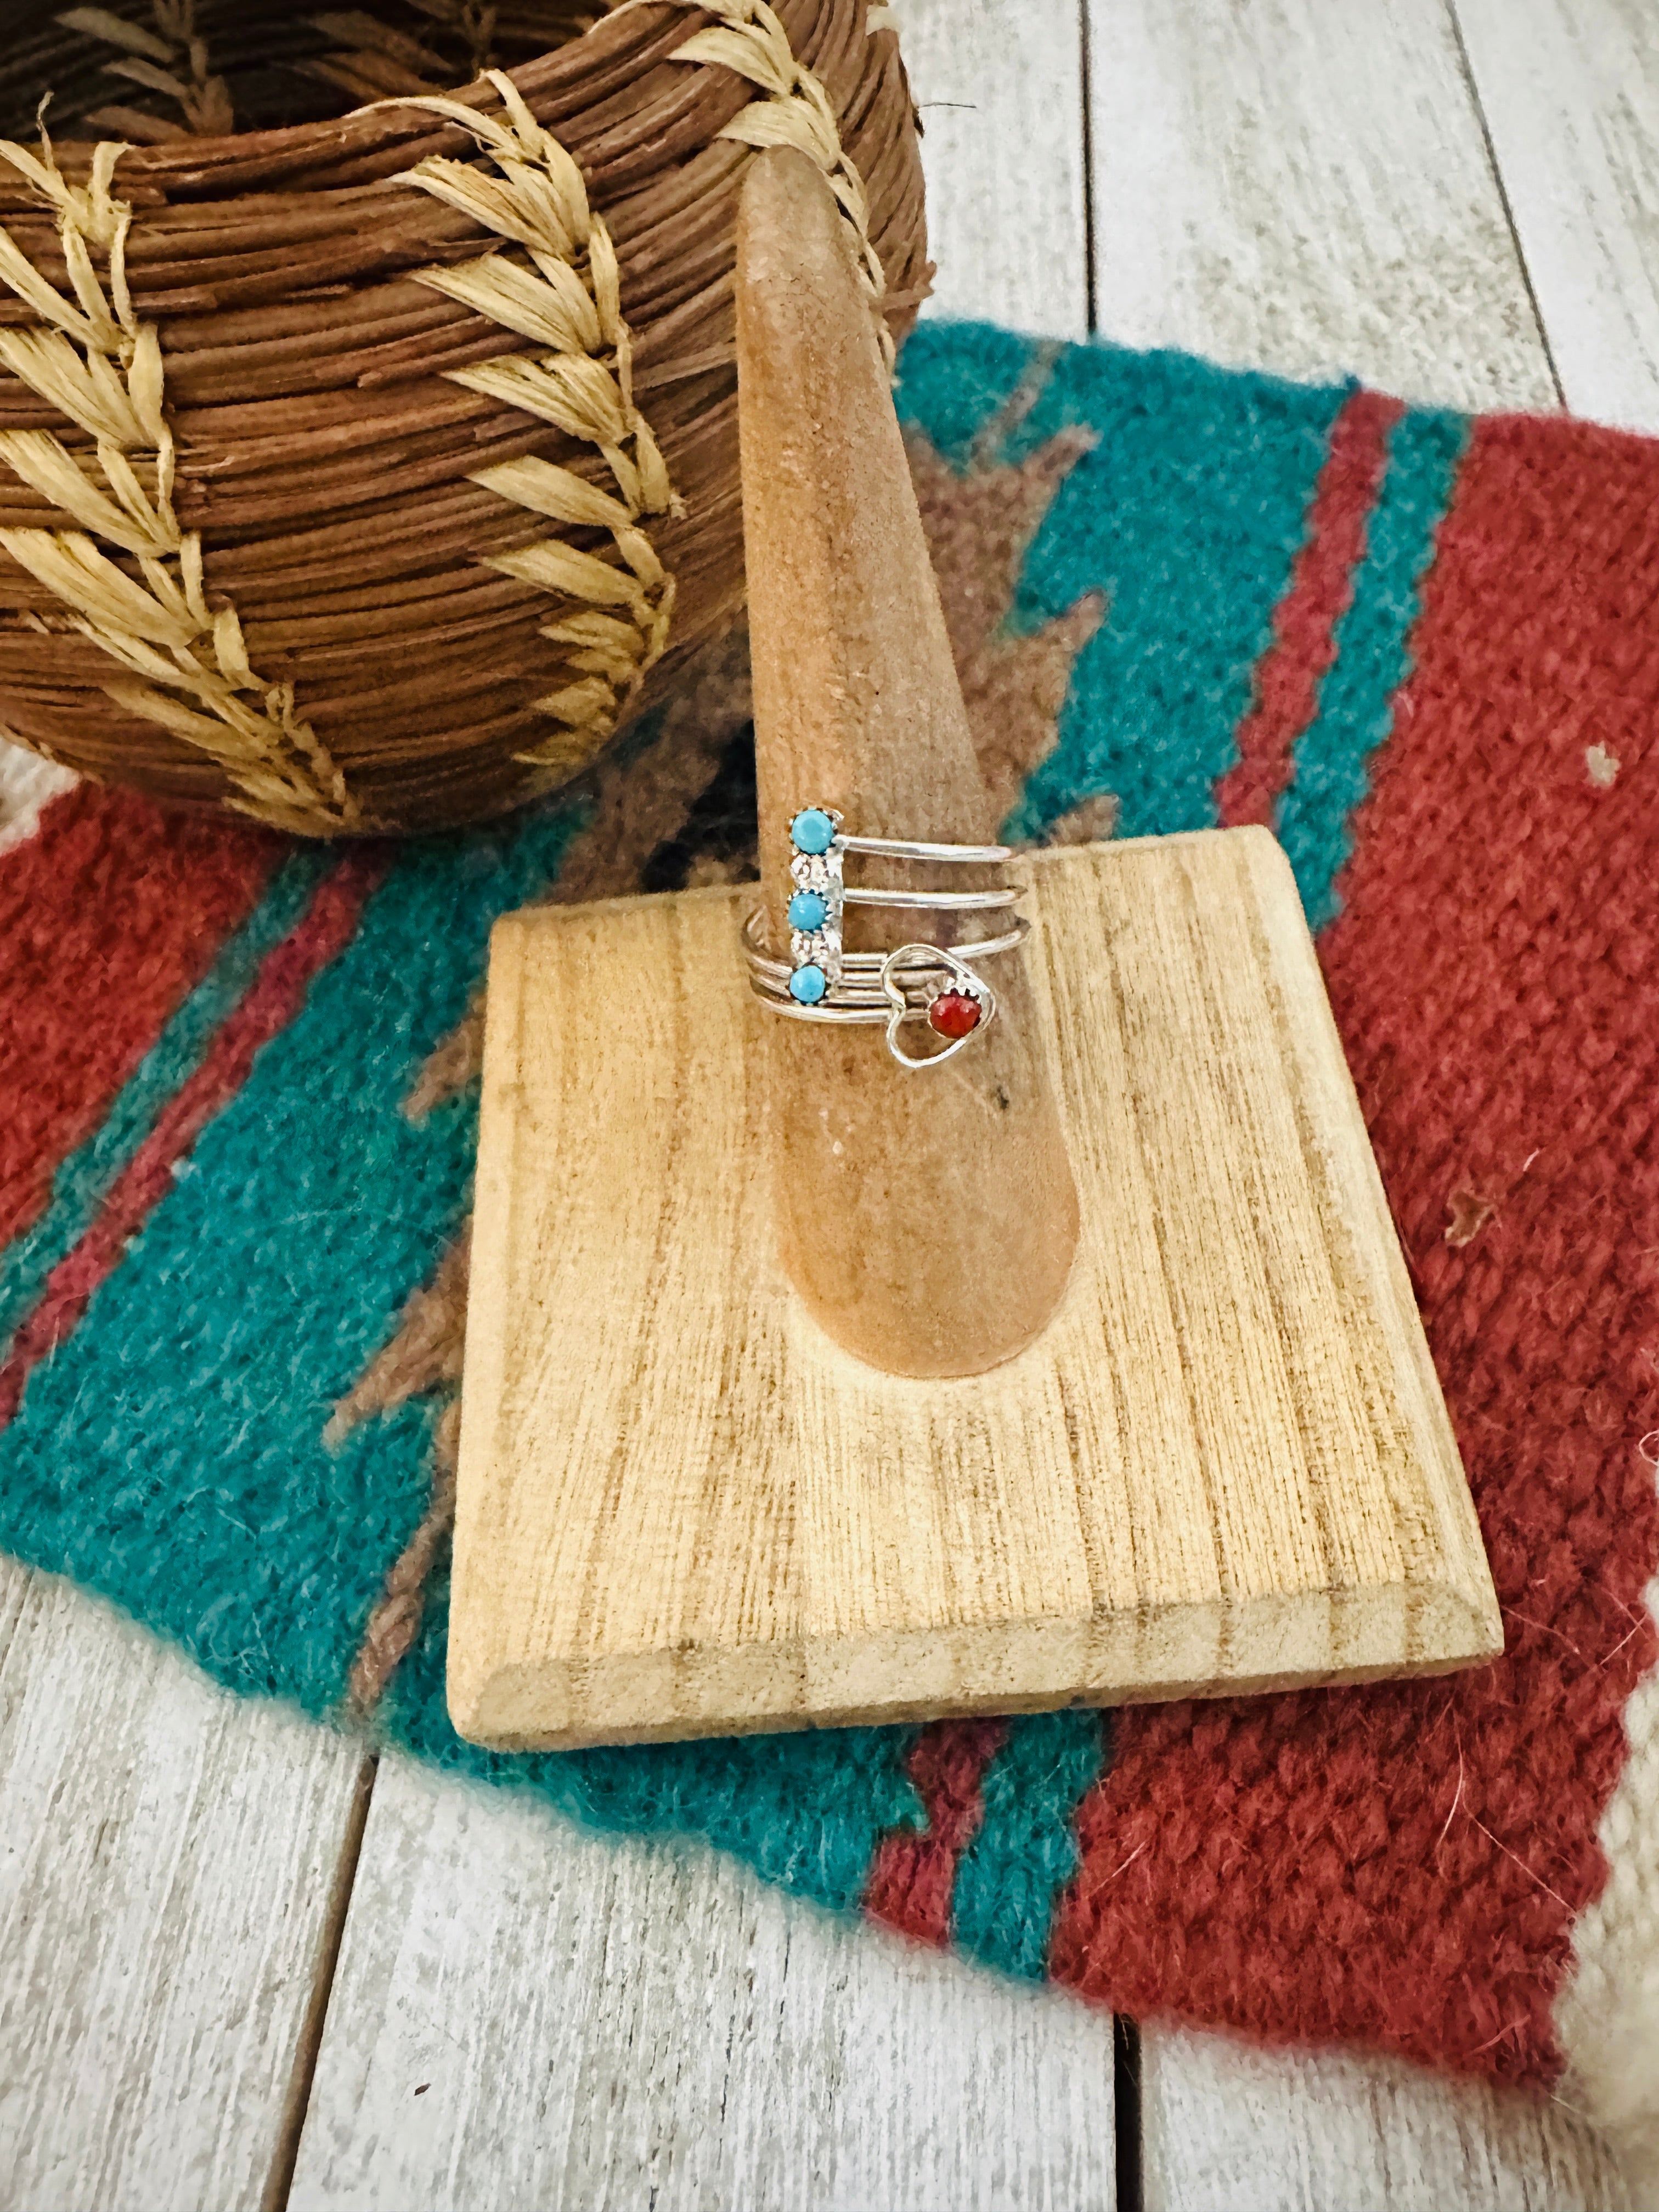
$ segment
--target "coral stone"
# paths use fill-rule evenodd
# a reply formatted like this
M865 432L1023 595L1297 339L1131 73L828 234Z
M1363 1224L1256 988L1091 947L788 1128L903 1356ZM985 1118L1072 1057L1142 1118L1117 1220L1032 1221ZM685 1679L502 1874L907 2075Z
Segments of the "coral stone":
M941 1036L954 1042L967 1036L978 1026L981 1018L981 1009L978 1001L967 992L953 990L942 993L932 1001L927 1011L928 1025Z
M802 933L812 933L822 927L827 915L826 901L816 892L804 890L796 893L791 899L788 908L788 919L791 927Z
M829 849L835 836L835 825L829 814L820 808L808 808L797 814L791 825L792 842L798 851L812 855L822 854Z
M814 1006L824 997L827 988L827 979L823 969L815 964L807 964L795 970L790 978L788 987L791 996L799 1004Z

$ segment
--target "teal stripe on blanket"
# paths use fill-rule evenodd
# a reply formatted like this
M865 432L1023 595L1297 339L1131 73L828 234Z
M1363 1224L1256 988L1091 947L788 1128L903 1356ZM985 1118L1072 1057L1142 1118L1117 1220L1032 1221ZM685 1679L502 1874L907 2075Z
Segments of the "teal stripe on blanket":
M1411 669L1410 634L1420 611L1422 580L1433 558L1436 532L1448 508L1468 437L1467 418L1442 411L1411 411L1396 422L1390 435L1385 474L1348 608L1337 627L1335 659L1324 678L1315 718L1294 747L1291 782L1281 805L1279 832L1297 879L1310 926L1319 929L1340 909L1337 878L1353 847L1352 817L1369 793L1369 763L1392 728L1395 697Z
M1166 833L1212 825L1214 784L1236 759L1235 731L1250 701L1254 674L1304 537L1306 513L1346 387L1304 388L1262 375L1238 375L1173 353L1139 354L1105 346L1060 349L1009 444L1015 459L1068 424L1087 424L1098 441L1061 485L1028 556L1012 621L1032 629L1098 591L1107 602L1104 623L1079 657L1054 752L1035 773L1007 832L1026 838L1085 799L1110 792L1121 800L1120 835ZM906 345L898 404L941 451L959 460L974 441L969 403L988 416L1030 370L1034 386L1042 374L1037 348L987 328L923 324Z
M431 1405L411 1405L364 1425L331 1450L322 1437L329 1414L390 1334L407 1295L429 1274L467 1210L477 1118L473 1096L452 1100L416 1126L402 1108L421 1063L465 1012L483 975L489 924L554 876L577 818L567 809L494 832L413 845L367 905L354 942L315 978L297 1019L262 1049L243 1088L216 1115L75 1333L31 1376L18 1417L0 1439L0 1546L34 1564L71 1575L177 1638L209 1673L234 1689L282 1695L319 1714L334 1705L387 1571L424 1510Z
M222 946L210 971L184 1000L117 1097L106 1121L58 1167L49 1204L37 1221L0 1256L0 1346L3 1346L38 1299L50 1273L87 1231L106 1194L151 1130L157 1115L198 1064L218 1028L246 992L264 959L299 921L334 855L321 848L301 848L283 863L243 925Z
M985 1817L958 1867L953 1900L953 1934L963 1948L987 1963L1022 1978L1040 1978L1045 1972L1048 1933L1056 1904L1079 1864L1073 1820L1078 1804L1109 1762L1111 1715L1073 1710L1015 1719L981 1787Z

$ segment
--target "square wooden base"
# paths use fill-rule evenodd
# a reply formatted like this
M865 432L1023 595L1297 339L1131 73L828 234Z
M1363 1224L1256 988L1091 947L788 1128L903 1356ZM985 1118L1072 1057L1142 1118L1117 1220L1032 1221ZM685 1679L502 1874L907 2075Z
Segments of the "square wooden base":
M763 1023L736 953L744 889L526 912L500 923L493 944L461 1447L447 1694L460 1733L499 1747L545 1747L1203 1694L1444 1670L1494 1655L1502 1631L1474 1511L1292 879L1273 839L1249 829L1041 854L1031 860L1032 962L1058 1078L1084 1223L1079 1256L1060 1314L1036 1346L986 1376L947 1382L898 1380L861 1365L821 1334L781 1277L769 1216Z

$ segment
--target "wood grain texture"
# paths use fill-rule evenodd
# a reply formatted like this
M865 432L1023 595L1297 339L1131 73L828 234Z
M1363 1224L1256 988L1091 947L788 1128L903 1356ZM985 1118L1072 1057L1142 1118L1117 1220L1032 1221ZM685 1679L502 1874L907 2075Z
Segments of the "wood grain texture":
M210 1687L180 1656L80 1593L0 1557L0 2193L10 2212L156 2212L156 2207L258 2207L273 2158L360 1756L344 1741L273 1707L236 1701Z
M1576 413L1651 433L1659 432L1659 13L1649 0L1451 0L1568 406Z
M1393 2212L1638 2212L1611 2154L1593 2130L1567 2110L1472 2081L1452 2081L1370 2053L1266 2051L1220 2036L1147 2027L1141 2037L1145 2212L1368 2212L1372 2206Z
M1084 1219L1077 1264L1059 1315L1036 1345L987 1376L905 1382L849 1358L788 1297L776 1262L763 1175L762 1022L733 954L742 891L529 911L498 925L493 946L460 1459L448 1698L462 1733L504 1746L612 1741L1210 1692L1443 1669L1499 1649L1500 1628L1472 1507L1288 865L1266 831L1243 830L1040 854L1031 859L1036 1013L1054 1059ZM616 1025L612 1008L652 1005L650 1035Z
M922 126L921 156L927 186L929 252L937 269L927 316L993 321L1042 336L1080 338L1087 334L1089 292L1084 149L1081 7L1075 0L900 0L900 44Z
M1103 335L1136 345L1171 345L1303 378L1352 374L1401 395L1472 408L1555 406L1549 368L1443 0L1370 0L1361 8L1312 0L1090 0L1097 315Z
M418 2205L483 2212L1112 2212L1114 2166L1111 2021L1052 1990L1025 1988L781 1896L707 1850L601 1841L518 1803L390 1759L382 1761L290 2200L290 2212L401 2212Z

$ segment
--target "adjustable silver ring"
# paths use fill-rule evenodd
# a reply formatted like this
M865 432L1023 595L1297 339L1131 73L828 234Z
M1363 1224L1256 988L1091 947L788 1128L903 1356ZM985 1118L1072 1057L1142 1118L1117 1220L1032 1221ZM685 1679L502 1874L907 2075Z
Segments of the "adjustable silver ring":
M752 988L770 1010L796 1019L884 1025L889 1051L907 1069L943 1064L996 1017L997 999L975 963L1018 948L1030 933L1030 923L1020 915L1000 933L949 947L914 941L885 951L846 953L842 944L842 909L848 903L936 912L1006 913L1021 896L1015 887L964 892L879 890L846 885L843 864L848 853L934 864L995 866L1012 858L1012 848L1000 845L972 846L843 835L837 811L817 806L801 810L792 821L789 959L775 957L768 946L763 909L754 909L743 926L743 944ZM899 1034L903 1023L924 1019L945 1048L921 1056L905 1050Z

